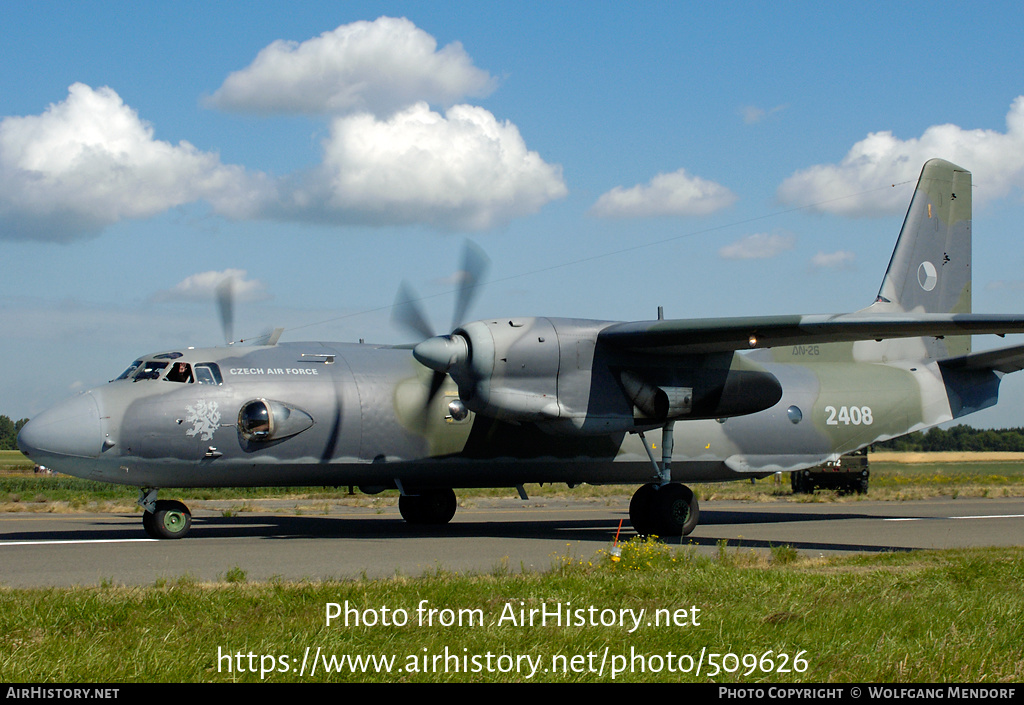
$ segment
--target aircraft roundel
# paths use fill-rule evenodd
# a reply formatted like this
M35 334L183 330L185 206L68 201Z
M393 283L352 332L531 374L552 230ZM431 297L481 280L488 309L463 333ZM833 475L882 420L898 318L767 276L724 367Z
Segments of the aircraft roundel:
M937 283L937 271L934 265L929 261L923 261L918 268L918 282L922 289L926 291L930 291L934 289Z

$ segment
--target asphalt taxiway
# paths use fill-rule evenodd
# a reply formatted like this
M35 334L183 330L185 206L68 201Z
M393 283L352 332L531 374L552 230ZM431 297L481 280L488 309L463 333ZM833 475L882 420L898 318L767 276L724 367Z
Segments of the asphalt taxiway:
M395 506L373 507L326 503L297 512L294 500L246 502L257 511L226 512L232 503L192 502L193 526L188 538L171 541L147 540L138 514L90 514L0 513L0 585L23 587L111 584L146 585L188 577L199 581L223 580L230 570L241 569L249 580L310 580L419 575L435 571L472 572L546 570L566 556L585 558L610 547L621 524L621 541L634 536L628 521L628 496L609 498L465 499L449 526L425 528L406 525ZM701 523L690 536L673 541L715 553L721 541L756 551L788 543L803 554L818 555L1024 544L1024 498L948 498L907 501L771 502L709 501L701 506Z

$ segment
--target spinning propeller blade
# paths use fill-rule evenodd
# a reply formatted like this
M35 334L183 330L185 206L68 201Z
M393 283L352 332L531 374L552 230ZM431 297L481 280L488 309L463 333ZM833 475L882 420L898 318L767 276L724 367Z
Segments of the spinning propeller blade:
M464 245L462 268L458 274L459 280L459 287L451 329L455 329L464 322L467 311L478 293L478 287L489 265L489 259L479 247L467 239Z
M463 248L462 266L457 275L458 285L452 325L453 331L461 325L471 305L479 292L481 282L489 264L489 259L478 246L467 239ZM420 345L426 342L429 347L441 347L451 342L451 335L437 336L427 319L416 292L404 281L399 289L392 312L392 321L409 332L417 334L421 341ZM435 369L430 382L429 392L424 405L424 411L433 401L447 377L447 372Z
M216 292L217 303L226 344L231 344L233 340L234 294L234 277L228 277L221 282L217 287Z

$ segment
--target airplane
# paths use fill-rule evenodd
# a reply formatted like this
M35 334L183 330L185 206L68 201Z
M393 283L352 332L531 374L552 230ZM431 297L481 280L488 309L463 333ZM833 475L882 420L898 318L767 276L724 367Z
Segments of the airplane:
M630 521L639 535L687 536L699 522L699 500L686 483L756 478L812 467L886 439L936 425L996 404L1001 376L1024 368L1024 344L972 353L971 334L1024 334L1024 315L971 313L972 173L937 158L924 165L886 273L873 303L854 313L619 322L539 317L487 318L459 325L487 260L469 248L453 331L434 336L407 287L400 290L394 318L423 338L418 344L401 346L326 342L279 342L280 329L261 344L196 349L183 347L138 357L117 379L65 401L31 419L19 433L18 446L34 462L77 477L138 487L145 532L156 539L179 539L190 533L191 513L181 501L158 499L159 488L247 486L351 486L369 494L397 488L401 515L409 524L443 526L458 509L454 488L508 487L526 499L524 483L639 484L628 506Z

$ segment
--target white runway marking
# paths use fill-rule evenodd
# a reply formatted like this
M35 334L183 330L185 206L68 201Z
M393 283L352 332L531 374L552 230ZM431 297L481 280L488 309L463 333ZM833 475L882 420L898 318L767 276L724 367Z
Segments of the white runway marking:
M888 518L882 520L895 522L908 521L937 520L954 520L977 519L994 519L1017 518L1024 518L1024 514L1010 514L1006 515L974 515L962 516L940 517L910 517Z
M150 542L157 541L157 539L145 538L134 538L132 539L103 539L81 540L52 540L30 541L12 541L0 542L0 546L66 545L79 544L96 544L119 543L144 542Z

